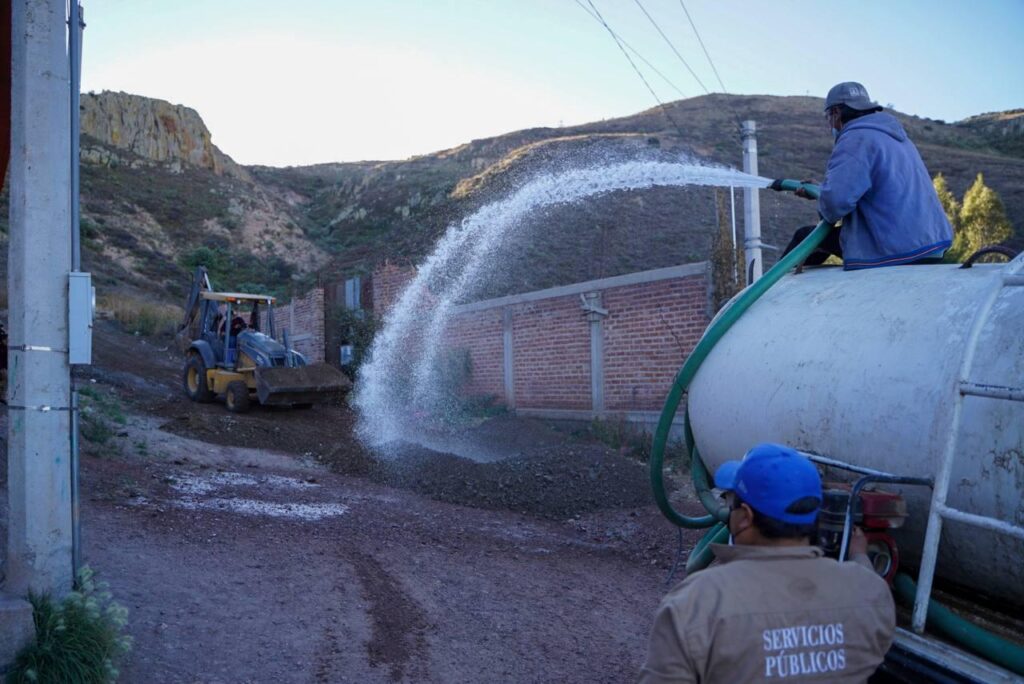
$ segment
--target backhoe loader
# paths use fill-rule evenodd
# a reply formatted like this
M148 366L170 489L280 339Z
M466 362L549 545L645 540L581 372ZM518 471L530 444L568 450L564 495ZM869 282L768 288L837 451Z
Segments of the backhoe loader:
M176 336L179 347L185 355L182 380L185 394L195 402L209 402L222 395L229 411L238 412L248 411L253 400L265 405L288 405L299 408L338 399L351 389L351 381L337 369L325 363L308 364L304 356L290 347L287 329L282 336L283 344L277 340L273 312L274 296L213 291L206 268L200 265L195 272L184 318Z

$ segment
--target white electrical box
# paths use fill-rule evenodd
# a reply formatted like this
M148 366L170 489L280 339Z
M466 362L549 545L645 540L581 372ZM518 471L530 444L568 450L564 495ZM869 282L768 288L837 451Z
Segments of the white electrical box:
M69 336L68 341L69 363L87 365L92 363L92 342L93 314L95 306L95 291L92 285L90 273L80 272L70 272L69 277Z

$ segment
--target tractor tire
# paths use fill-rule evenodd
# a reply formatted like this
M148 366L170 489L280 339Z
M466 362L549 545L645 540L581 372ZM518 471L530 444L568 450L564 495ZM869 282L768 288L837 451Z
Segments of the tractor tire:
M226 389L225 398L226 408L230 411L237 413L246 413L250 408L250 400L249 389L245 382L236 380L229 383Z
M186 395L195 402L206 403L213 401L214 395L208 385L206 375L206 367L200 355L196 354L191 354L186 361L183 372L183 385Z

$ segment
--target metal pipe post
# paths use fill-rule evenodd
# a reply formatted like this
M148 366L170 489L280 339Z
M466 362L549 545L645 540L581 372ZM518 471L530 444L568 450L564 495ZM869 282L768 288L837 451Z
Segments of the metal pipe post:
M761 238L759 194L758 188L746 187L744 191L744 216L746 273L748 278L748 285L761 277L763 272L763 265L761 247ZM741 132L743 143L743 171L751 175L758 176L758 168L756 130L756 125L753 120L743 121Z
M71 220L72 270L78 272L81 268L80 164L80 96L82 45L82 36L85 26L82 8L78 0L71 0L69 7L68 28L68 40L70 63L70 91L71 143L70 147L71 177L70 209ZM71 445L70 465L71 469L72 549L72 571L76 583L81 566L81 538L79 486L80 445L79 432L79 396L73 377L71 383L71 397L72 415L70 441Z
M12 143L10 167L10 223L8 265L9 318L8 458L9 525L7 539L6 591L21 596L30 590L61 595L72 587L72 528L70 468L70 369L68 361L68 275L71 266L70 223L70 141L69 60L66 41L66 0L15 0L12 9Z
M70 90L71 142L70 147L71 161L71 191L70 195L71 209L72 270L80 270L81 257L80 252L80 208L79 197L80 175L80 108L81 57L82 33L85 26L81 7L78 0L71 0L70 7L68 40L70 64Z
M737 261L738 255L738 251L736 227L735 196L735 187L730 185L731 236L733 251L733 280L738 283L738 265Z

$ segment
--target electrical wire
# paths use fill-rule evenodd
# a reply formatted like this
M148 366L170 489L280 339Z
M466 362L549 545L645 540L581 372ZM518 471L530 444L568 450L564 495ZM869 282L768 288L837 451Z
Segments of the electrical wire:
M710 94L709 90L697 75L658 24L644 7L640 0L634 0L634 1L672 50L685 67L705 92L706 94Z
M661 109L666 118L673 126L681 138L686 138L682 129L671 115L667 108L658 96L646 78L623 46L616 34L611 28L597 9L592 0L587 0L587 2L600 22L609 33L623 54Z
M680 4L709 63L724 94L728 92L710 55L704 43L690 14L687 9L683 0L680 0Z
M680 0L680 4L709 63L713 72L721 87L723 94L729 94L710 55L689 12L685 5L684 0ZM735 104L730 102L730 109L737 126L737 131L742 131L742 122L740 117L736 111Z
M681 90L666 76L660 71L638 51L634 48L624 39L616 33L612 33L616 38L640 60L683 98L687 97L685 93ZM603 24L600 18L585 5L583 4L582 0L574 0L584 11L596 21Z

